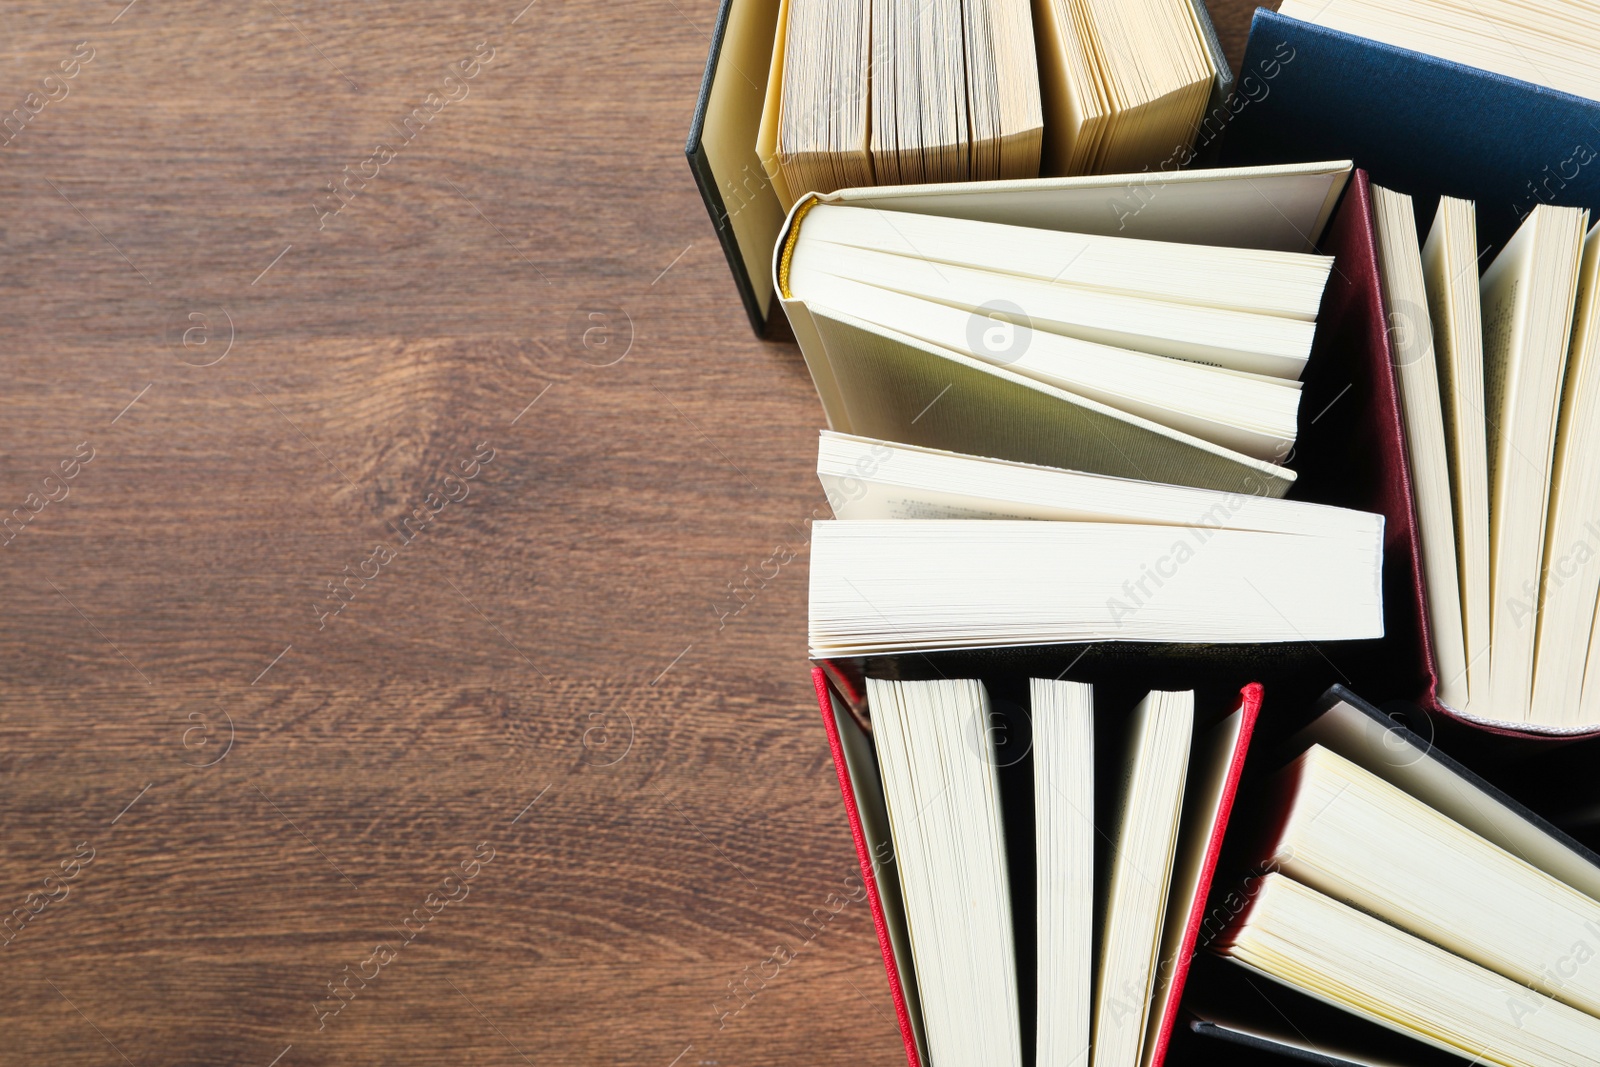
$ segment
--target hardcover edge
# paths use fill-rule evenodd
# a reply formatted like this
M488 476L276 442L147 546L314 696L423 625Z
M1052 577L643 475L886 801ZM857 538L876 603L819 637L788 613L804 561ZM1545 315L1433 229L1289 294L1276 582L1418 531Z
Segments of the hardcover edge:
M1203 1018L1193 1018L1189 1025L1191 1032L1208 1040L1221 1041L1298 1062L1316 1064L1320 1067L1361 1067L1362 1061L1330 1053L1310 1051L1285 1042L1235 1029L1225 1023Z
M1205 863L1187 918L1178 956L1175 962L1166 1016L1161 1022L1151 1060L1151 1067L1163 1067L1177 1019L1181 1013L1181 1002L1190 966L1195 955L1199 932L1206 913L1211 890L1247 755L1264 696L1264 687L1259 682L1251 682L1241 689L1238 710L1243 716L1239 736L1226 777L1215 828L1207 847Z
M1593 114L1600 111L1600 103L1554 88L1445 58L1391 44L1282 14L1272 8L1258 7L1253 14L1250 35L1254 37L1257 27L1264 23L1289 24L1315 34L1340 38L1354 47L1386 54L1395 62L1413 63L1449 71L1458 76L1494 83L1498 87L1551 98L1564 106Z
M1315 708L1319 717L1342 702L1383 726L1384 730L1421 752L1464 781L1528 822L1582 859L1600 868L1600 855L1519 801L1510 796L1469 768L1418 735L1402 722L1390 716L1343 685L1336 683L1330 687L1316 703Z
M857 854L871 914L885 968L896 1018L907 1055L908 1067L922 1067L901 978L895 959L870 851L866 839L840 736L833 718L833 709L827 674L820 665L812 665L812 679L828 739L829 747Z
M1202 41L1217 71L1213 92L1207 103L1207 114L1220 105L1225 105L1231 95L1235 80L1233 72L1228 62L1205 0L1191 0L1201 32Z
M1357 184L1360 212L1365 222L1362 253L1369 261L1362 264L1362 276L1371 280L1381 323L1376 383L1383 394L1377 398L1383 413L1385 435L1400 442L1400 462L1394 474L1400 482L1400 496L1406 519L1404 526L1407 558L1411 561L1410 601L1418 617L1425 687L1421 697L1425 705L1438 708L1438 669L1431 616L1428 608L1414 483L1410 461L1411 445L1406 436L1392 336L1392 312L1384 289L1373 181L1365 170L1360 170Z
M768 310L760 307L736 237L728 220L726 208L702 145L705 120L712 88L719 64L727 24L734 0L721 0L717 18L712 34L707 60L685 147L687 161L721 246L752 327L758 338L765 338L769 324Z

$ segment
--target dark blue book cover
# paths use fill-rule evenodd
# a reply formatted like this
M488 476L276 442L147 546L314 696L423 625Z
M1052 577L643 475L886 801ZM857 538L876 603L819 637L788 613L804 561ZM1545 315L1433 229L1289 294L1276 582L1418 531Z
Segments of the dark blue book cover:
M1539 202L1584 207L1600 216L1600 103L1515 79L1293 19L1263 8L1255 13L1227 128L1221 135L1221 163L1230 166L1350 158L1378 184L1413 196L1423 231L1430 225L1439 194L1475 200L1480 244L1497 249Z

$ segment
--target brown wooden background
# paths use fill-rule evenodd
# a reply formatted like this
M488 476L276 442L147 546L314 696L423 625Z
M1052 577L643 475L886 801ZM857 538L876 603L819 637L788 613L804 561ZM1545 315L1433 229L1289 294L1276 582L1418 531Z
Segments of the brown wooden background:
M811 472L820 413L796 349L754 341L681 154L715 15L715 0L316 4L295 0L100 0L5 5L0 110L28 116L0 153L0 515L19 509L0 557L0 914L30 915L0 948L0 1064L896 1064L902 1058L868 916L856 902L811 934L855 864L804 664L805 540L823 498ZM372 148L415 108L463 88L331 218L329 183L373 171ZM1236 63L1252 5L1212 4ZM406 544L396 528L448 484L451 500ZM327 987L360 970L371 978L334 1017ZM494 53L470 81L443 82L485 40ZM777 571L739 613L729 583ZM328 584L367 570L336 618ZM474 857L492 852L470 883L444 881ZM491 452L473 480L441 482L444 475Z

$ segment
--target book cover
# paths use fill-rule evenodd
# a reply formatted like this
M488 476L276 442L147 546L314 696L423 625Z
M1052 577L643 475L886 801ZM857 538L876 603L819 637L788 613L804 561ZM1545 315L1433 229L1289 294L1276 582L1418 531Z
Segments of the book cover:
M1222 138L1220 158L1225 165L1260 164L1314 158L1351 158L1379 185L1412 195L1421 222L1432 219L1440 193L1470 199L1478 204L1479 245L1500 248L1535 204L1550 203L1600 209L1600 103L1501 75L1294 19L1261 7L1255 13L1241 70L1255 70L1268 63L1276 72L1261 92L1242 102Z
M812 666L812 678L863 879L909 1067L922 1067L926 1063L915 989L902 914L898 905L899 888L892 875L878 874L893 861L885 824L874 826L873 797L861 797L862 780L874 777L869 739L854 711L836 705L831 679L846 673L825 660ZM1243 716L1238 736L1227 764L1220 801L1196 889L1190 901L1177 957L1162 964L1171 968L1171 988L1146 1063L1151 1067L1162 1066L1179 1016L1183 988L1207 912L1206 905L1263 696L1263 686L1254 682L1241 689L1235 707L1228 713Z

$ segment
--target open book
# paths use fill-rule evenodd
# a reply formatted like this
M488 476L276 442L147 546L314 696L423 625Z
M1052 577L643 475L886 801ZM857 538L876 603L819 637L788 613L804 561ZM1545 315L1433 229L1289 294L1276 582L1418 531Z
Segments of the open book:
M1043 124L1032 15L1027 0L937 0L911 5L877 0L784 0L780 8L756 149L785 209L801 194L850 186L1028 177L1038 174Z
M882 791L907 935L903 963L913 975L917 1025L928 1062L1069 1067L1098 1067L1153 1067L1163 1062L1259 700L1253 689L1232 713L1198 731L1192 692L1150 692L1135 708L1096 708L1093 686L1034 678L1028 692L1033 745L1026 763L1006 759L993 743L995 708L979 680L897 681L868 678L866 684ZM1028 773L1034 837L1009 835L1003 775ZM1035 886L1012 885L1007 850L1033 850ZM1031 926L1036 939L1035 968L1018 972L1014 939ZM849 761L851 792L874 785L851 746L840 744L835 753ZM1024 996L1036 1000L1037 1059L1018 1012ZM1015 898L1031 896L1037 907L1031 924L1013 913ZM1028 812L1012 808L1008 815L1026 825ZM843 723L829 715L835 737Z
M1426 602L1438 664L1440 702L1481 719L1562 727L1600 724L1600 705L1584 705L1600 573L1600 511L1600 379L1593 368L1600 323L1591 306L1600 296L1600 229L1585 237L1586 211L1540 205L1478 279L1473 205L1443 197L1426 243L1419 246L1410 197L1373 187L1383 286L1391 320L1411 481L1420 533ZM1600 698L1600 662L1596 658L1594 697Z
M1219 945L1223 954L1279 982L1436 1047L1505 1067L1590 1064L1600 1043L1600 977L1585 967L1600 945L1600 872L1594 857L1368 706L1335 690L1328 710L1299 736L1294 747L1304 747L1270 785L1264 808L1274 814L1270 831L1252 854L1266 873L1259 891Z
M919 191L854 190L797 204L775 259L775 281L833 429L914 444L1147 480L1282 496L1294 479L1283 463L1294 443L1299 417L1299 377L1312 346L1316 316L1332 261L1267 237L1291 212L1264 228L1257 212L1266 175L1192 172L1190 181L1171 181L1147 206L1162 209L1165 225L1145 224L1136 237L1107 232L1104 197L1090 186L1039 182ZM1330 169L1321 167L1276 175L1280 195L1318 231L1331 203Z
M1139 189L1165 185L1196 158L1195 138L1203 127L1206 152L1228 120L1232 74L1202 0L937 0L905 5L878 0L722 0L685 152L756 334L783 338L784 315L776 305L768 265L788 208L809 192L852 186L1018 177L1036 173L1059 174L1126 170L1135 174L1102 187L1123 190L1111 199L1142 210ZM1315 240L1307 221L1290 212L1283 217ZM1278 192L1267 182L1259 190L1270 201Z

